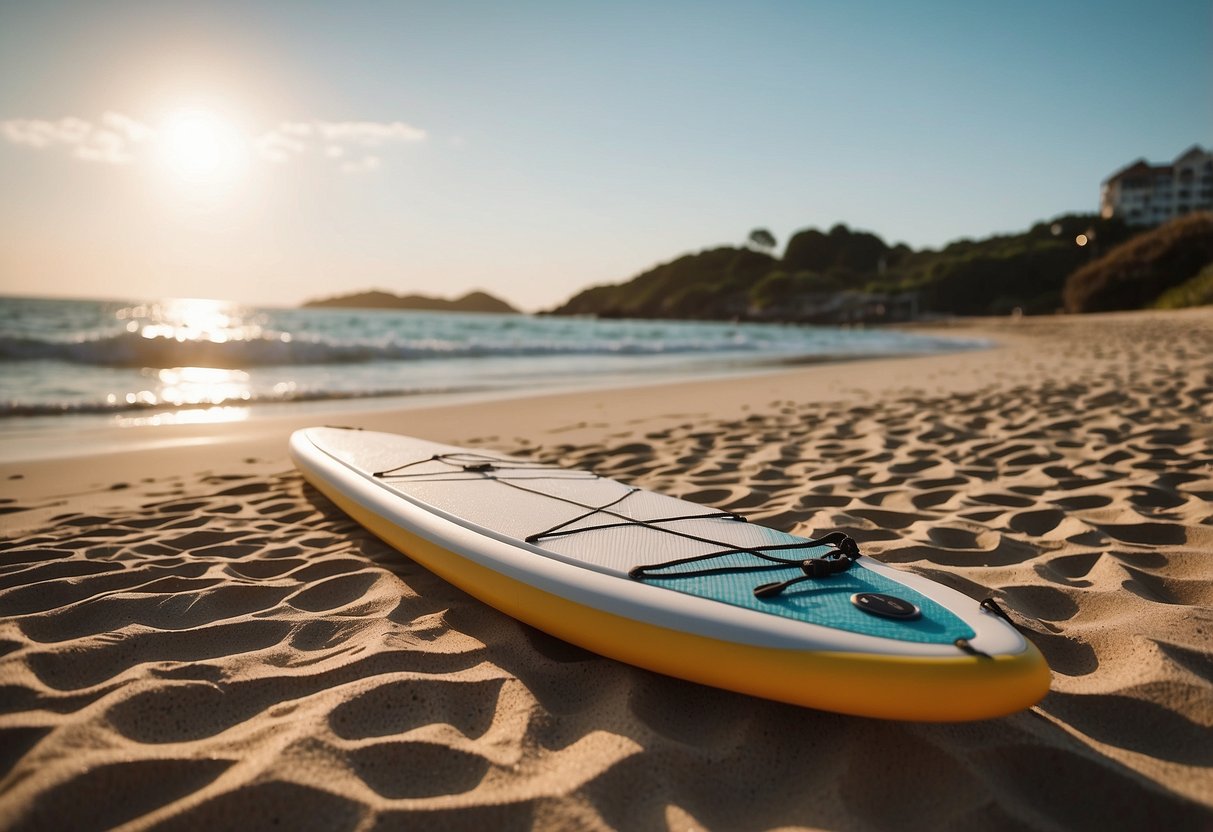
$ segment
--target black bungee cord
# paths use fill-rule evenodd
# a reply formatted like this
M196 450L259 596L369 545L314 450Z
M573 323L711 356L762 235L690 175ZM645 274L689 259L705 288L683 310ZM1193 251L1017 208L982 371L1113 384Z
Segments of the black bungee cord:
M774 598L790 587L808 580L824 578L847 571L860 555L856 542L845 533L833 532L820 537L790 544L779 544L767 547L737 548L632 568L628 575L634 579L653 578L685 578L783 566L799 567L804 574L783 581L761 584L753 589L754 596L764 599ZM745 567L714 567L705 569L681 570L658 574L659 570L726 557L734 554L748 554L768 562L771 566L761 565ZM834 546L833 550L820 557L804 559L779 557L771 552L821 547Z
M805 581L829 577L847 571L860 555L857 543L843 532L832 532L815 539L807 539L792 543L755 547L733 547L724 542L659 525L688 519L718 519L747 522L743 516L728 511L641 520L610 510L642 489L628 486L624 494L604 505L597 506L530 488L493 474L497 471L564 471L544 464L497 458L476 453L438 454L371 474L376 478L420 480L434 478L433 472L400 473L406 469L429 462L439 462L451 466L450 474L475 474L525 492L557 500L584 509L584 513L546 530L527 536L525 541L533 544L543 539L605 529L632 526L652 529L693 541L726 548L706 554L633 567L627 574L632 580L688 578L792 566L799 567L804 574L782 581L762 584L752 589L756 598L773 599L790 587ZM682 566L745 553L768 563L749 566L720 566L701 569L660 572ZM772 553L817 548L832 545L833 550L820 557L803 559L782 557ZM597 514L613 517L620 521L570 529L569 526ZM586 471L589 479L599 479L598 475Z

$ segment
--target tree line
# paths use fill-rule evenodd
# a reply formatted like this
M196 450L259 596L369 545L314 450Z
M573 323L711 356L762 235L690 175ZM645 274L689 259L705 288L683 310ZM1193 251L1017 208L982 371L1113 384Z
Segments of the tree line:
M1213 214L1195 214L1149 231L1131 227L1117 219L1075 213L1038 223L1022 233L959 240L937 250L915 250L904 244L889 245L878 235L839 224L825 232L811 227L792 234L779 256L776 237L764 228L753 229L742 246L724 246L686 255L659 265L623 283L588 288L554 310L553 314L591 314L604 317L796 320L810 318L813 310L839 309L838 298L873 299L912 297L918 314L997 315L1019 310L1025 314L1140 308L1188 281L1213 260ZM1196 289L1173 297L1173 303L1202 296ZM867 308L884 309L884 303Z

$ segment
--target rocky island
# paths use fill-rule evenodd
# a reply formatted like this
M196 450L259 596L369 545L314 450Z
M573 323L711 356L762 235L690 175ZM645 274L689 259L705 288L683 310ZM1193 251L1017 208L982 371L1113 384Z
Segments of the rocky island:
M453 300L414 294L401 296L380 290L370 290L307 301L302 305L306 308L406 309L412 310L491 313L518 313L517 309L506 302L483 291L473 291Z

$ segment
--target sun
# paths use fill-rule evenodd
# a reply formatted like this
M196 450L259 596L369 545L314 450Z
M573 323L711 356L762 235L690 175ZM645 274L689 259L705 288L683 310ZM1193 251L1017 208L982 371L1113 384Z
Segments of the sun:
M170 113L155 129L155 156L158 164L171 180L195 190L221 189L234 183L243 174L249 159L249 139L234 123L213 111L202 109L182 109Z

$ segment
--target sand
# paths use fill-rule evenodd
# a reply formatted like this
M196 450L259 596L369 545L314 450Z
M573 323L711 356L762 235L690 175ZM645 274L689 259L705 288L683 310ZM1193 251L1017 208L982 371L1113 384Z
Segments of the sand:
M1213 829L1213 309L1189 312L953 323L946 331L997 340L999 348L959 355L807 367L749 377L459 405L252 420L234 425L110 429L10 438L0 487L0 829L357 829L438 828ZM335 420L569 464L745 514L770 526L810 535L841 528L873 556L979 597L997 596L1053 667L1053 690L1037 707L1008 717L969 724L914 724L854 718L792 707L682 682L601 658L533 630L477 602L373 538L301 481L286 458L286 437L297 425Z

